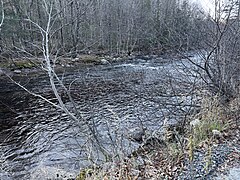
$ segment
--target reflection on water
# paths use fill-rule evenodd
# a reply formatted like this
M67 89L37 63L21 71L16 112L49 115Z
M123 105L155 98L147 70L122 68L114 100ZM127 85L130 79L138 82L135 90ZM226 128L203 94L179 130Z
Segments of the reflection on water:
M139 59L129 63L102 66L86 67L66 73L60 75L66 85L71 84L71 92L72 96L77 103L77 107L88 122L95 126L99 142L104 145L109 152L117 151L115 143L122 144L124 153L128 153L138 145L130 141L125 137L129 129L143 125L151 129L157 129L161 127L164 118L176 119L181 115L181 111L177 109L173 112L168 110L174 102L180 102L182 97L172 96L171 93L172 84L168 82L172 74L178 74L178 78L180 71L174 70L173 63L162 63L162 60L143 60ZM57 109L40 99L33 97L11 83L5 80L1 82L0 93L0 116L0 163L0 179L28 179L40 169L45 167L63 169L69 172L77 173L80 168L89 164L89 158L92 157L100 162L102 158L102 154L97 152L91 141L91 134L87 125L81 122L76 122L68 118L66 114ZM56 102L52 94L47 77L43 76L33 77L27 80L19 78L31 91L39 93ZM66 105L70 107L72 104L65 99ZM60 95L64 97L67 95L63 93Z

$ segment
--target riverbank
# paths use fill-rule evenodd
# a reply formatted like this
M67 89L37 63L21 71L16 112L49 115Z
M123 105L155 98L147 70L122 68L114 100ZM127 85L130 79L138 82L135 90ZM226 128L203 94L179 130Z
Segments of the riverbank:
M164 63L169 61L169 59L175 59L183 58L175 52L169 52L162 54L149 54L133 53L129 55L126 54L122 55L104 55L86 54L82 54L76 55L78 56L74 58L64 57L57 57L54 61L53 68L58 72L62 72L66 69L79 68L77 67L87 66L104 65L108 65L116 63L121 63L130 61L136 59L148 60L153 59L160 60ZM4 74L13 75L30 75L34 73L39 73L44 72L44 59L39 57L31 58L25 57L20 58L13 58L9 60L5 58L0 61L0 76L3 76Z
M188 123L183 127L175 125L159 136L155 137L149 141L145 142L135 151L126 158L113 162L106 163L99 167L93 167L81 170L77 180L94 179L102 178L103 179L180 179L222 179L223 177L230 180L240 176L240 138L239 113L237 110L239 101L236 99L223 106L220 104L211 104L213 103L220 103L210 96L208 100L210 104L204 104L201 108L199 113L189 117ZM183 128L187 131L180 131Z

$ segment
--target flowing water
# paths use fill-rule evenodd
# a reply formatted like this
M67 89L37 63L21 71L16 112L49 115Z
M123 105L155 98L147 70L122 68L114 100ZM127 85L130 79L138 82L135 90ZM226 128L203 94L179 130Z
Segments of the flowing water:
M168 118L169 121L174 121L181 120L181 117L192 107L189 104L194 97L188 93L191 88L191 84L194 80L195 74L189 71L193 68L188 63L182 60L165 59L158 57L152 58L138 58L121 63L117 63L109 65L87 66L72 70L68 70L64 73L59 73L59 76L70 91L79 111L86 121L94 128L98 138L99 143L104 145L111 154L122 152L128 154L139 145L131 141L127 138L128 132L132 129L143 126L155 130L161 128L164 119ZM81 119L77 122L69 118L67 114L53 107L42 99L33 96L26 92L6 78L2 77L0 83L0 179L44 179L46 171L61 169L74 175L83 167L88 165L92 157L96 162L100 163L103 158L101 154L97 152L97 147L93 145L91 134L87 125ZM52 93L47 75L39 75L24 77L14 77L15 80L23 85L33 92L41 95L47 98L53 102L57 102ZM67 107L71 109L72 104L68 99L63 90L58 86L60 93L64 100Z

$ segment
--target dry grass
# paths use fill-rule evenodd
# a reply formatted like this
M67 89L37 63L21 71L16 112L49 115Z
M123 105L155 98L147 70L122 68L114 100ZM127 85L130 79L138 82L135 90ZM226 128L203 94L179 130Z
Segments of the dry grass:
M202 99L200 112L192 117L193 121L190 122L190 127L189 125L190 131L190 136L192 137L193 145L195 147L207 141L218 133L220 133L217 135L221 135L221 133L225 131L228 127L228 125L226 113L226 108L220 103L218 95L213 97L205 97ZM195 121L195 123L191 123L191 122Z

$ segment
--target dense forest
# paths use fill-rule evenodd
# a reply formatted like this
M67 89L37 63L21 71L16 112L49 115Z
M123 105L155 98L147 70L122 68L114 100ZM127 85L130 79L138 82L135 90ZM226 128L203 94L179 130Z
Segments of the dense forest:
M84 50L101 51L105 51L109 53L122 53L130 51L141 51L145 52L158 51L162 51L173 48L180 49L191 49L196 46L203 37L199 29L204 27L204 23L208 20L203 10L199 11L198 7L191 6L188 1L172 0L125 0L121 1L109 0L53 0L49 1L29 0L5 0L3 4L5 16L5 21L1 31L1 52L10 51L14 54L18 52L20 48L32 53L39 53L38 47L42 40L40 32L36 24L45 29L48 22L50 13L50 26L51 46L53 53L59 52L60 54L80 52Z

